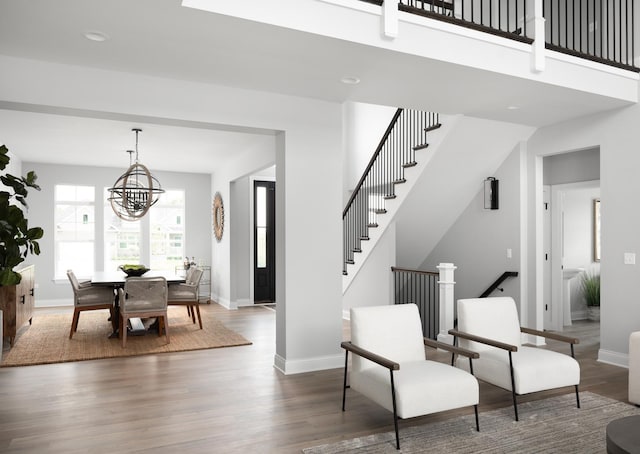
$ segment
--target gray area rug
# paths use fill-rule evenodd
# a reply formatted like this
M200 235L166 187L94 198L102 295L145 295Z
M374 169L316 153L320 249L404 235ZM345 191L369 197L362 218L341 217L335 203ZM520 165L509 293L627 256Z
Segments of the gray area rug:
M580 395L582 408L578 409L575 404L575 394L571 394L519 404L520 422L514 422L512 407L480 413L480 432L475 432L475 420L473 414L444 421L416 427L400 428L401 451L395 450L395 435L393 431L304 449L304 454L367 453L554 453L606 453L606 425L616 418L640 414L640 408L584 391Z

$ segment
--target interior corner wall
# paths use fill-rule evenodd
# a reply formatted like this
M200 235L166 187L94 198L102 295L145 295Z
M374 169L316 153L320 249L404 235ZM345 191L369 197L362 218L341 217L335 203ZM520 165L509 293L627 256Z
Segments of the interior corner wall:
M421 270L436 271L439 263L453 263L457 268L455 272L455 299L479 297L504 271L520 271L520 170L521 154L519 145L509 155L493 176L499 180L499 210L484 209L484 186L479 181L477 194L421 265ZM518 302L520 298L520 278L510 278L502 284L503 292L495 292L493 296L511 296ZM511 258L507 256L507 250L511 250Z
M396 223L392 222L385 230L360 270L351 283L343 296L343 318L349 318L349 309L355 307L388 305L393 303L393 278L391 269L396 263Z
M640 130L637 126L640 121L640 106L636 104L629 107L541 128L529 140L529 173L531 182L528 193L529 200L535 200L541 181L536 182L536 158L563 152L600 147L601 227L601 325L599 361L626 366L628 358L629 333L640 330L640 288L637 284L638 278L638 265L624 265L624 252L640 253L640 212L629 208L640 205L640 181L637 177L637 170L640 166L640 155L636 152L640 139ZM536 272L536 267L529 262L530 274L529 301L538 301L536 305L530 303L529 310L533 313L541 306L541 297L537 293L539 277ZM529 251L534 260L540 261L540 246L532 239L529 244ZM528 223L531 229L536 229L536 209L532 203L528 216Z

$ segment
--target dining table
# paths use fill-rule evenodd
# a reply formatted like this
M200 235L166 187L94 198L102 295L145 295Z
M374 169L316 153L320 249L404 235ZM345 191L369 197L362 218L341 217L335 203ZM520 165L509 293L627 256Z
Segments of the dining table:
M109 337L114 338L119 337L119 321L120 317L119 310L119 301L117 289L124 288L126 280L129 276L122 271L98 271L93 274L90 285L106 287L110 287L116 290L114 298L115 301L113 314L111 321L113 330ZM149 270L141 277L164 277L169 285L182 283L186 282L185 276L181 276L172 271L160 271ZM142 322L138 319L131 319L131 325L142 326Z

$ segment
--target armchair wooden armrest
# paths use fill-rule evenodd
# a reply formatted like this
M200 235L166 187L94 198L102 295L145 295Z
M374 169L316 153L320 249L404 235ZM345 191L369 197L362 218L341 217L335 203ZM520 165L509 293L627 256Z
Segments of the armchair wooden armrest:
M579 339L555 333L547 332L524 327L521 327L521 332L523 333L530 334L543 337L572 344L579 344Z
M433 340L428 338L424 338L424 344L431 347L444 350L453 353L468 357L474 359L479 358L479 353L475 352L459 347L448 344L438 341Z
M497 341L479 336L474 335L456 330L451 328L448 333L454 336L462 338L468 340L486 344L491 346L513 352L517 352L518 348L517 346Z
M349 341L341 342L341 347L346 350L372 361L388 369L393 370L399 370L400 366L399 364L381 356L359 347L353 344Z

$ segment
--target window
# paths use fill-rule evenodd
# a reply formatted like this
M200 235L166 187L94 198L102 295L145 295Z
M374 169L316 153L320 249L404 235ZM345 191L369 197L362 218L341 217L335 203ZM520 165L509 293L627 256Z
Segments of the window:
M140 248L141 236L141 221L124 221L115 214L108 199L109 195L108 190L105 188L103 200L105 201L104 208L104 271L113 271L117 270L118 266L125 264L137 264L142 263Z
M256 206L255 211L256 247L256 268L264 268L268 265L266 264L267 256L267 208L266 187L262 186L257 186L256 189L255 202Z
M77 276L89 276L93 274L94 268L95 214L95 187L89 186L55 185L55 210L54 214L55 226L55 278L65 278L67 269L73 269Z
M185 198L184 190L167 190L150 211L150 237L151 243L150 268L160 270L174 270L176 266L181 266L184 259L184 250L185 228L184 224Z

